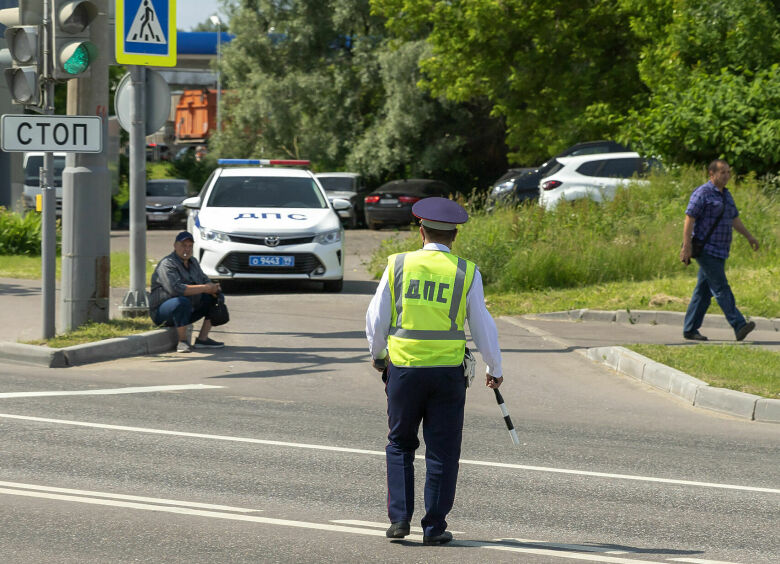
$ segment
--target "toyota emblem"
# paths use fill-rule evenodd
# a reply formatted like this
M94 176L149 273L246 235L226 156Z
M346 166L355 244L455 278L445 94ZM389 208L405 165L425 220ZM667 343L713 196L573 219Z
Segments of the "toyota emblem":
M280 243L280 238L277 236L269 236L264 238L265 245L271 247L275 247L279 245Z

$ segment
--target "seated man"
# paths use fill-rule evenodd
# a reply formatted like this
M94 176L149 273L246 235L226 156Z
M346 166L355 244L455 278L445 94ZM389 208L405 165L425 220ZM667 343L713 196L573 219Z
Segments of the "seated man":
M223 348L224 343L215 341L207 336L212 326L207 314L221 289L219 283L213 283L203 272L196 259L192 257L193 245L193 235L186 231L181 231L175 238L174 251L159 261L152 276L149 304L150 315L155 324L162 325L175 326L178 333L178 341L177 352L184 353L192 352L187 337L187 327L197 320L205 317L199 334L194 343L194 348Z

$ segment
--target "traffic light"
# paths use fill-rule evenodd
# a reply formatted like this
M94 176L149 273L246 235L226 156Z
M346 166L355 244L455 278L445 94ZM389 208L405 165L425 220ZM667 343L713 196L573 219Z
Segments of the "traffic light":
M11 61L13 67L4 69L3 73L13 100L17 103L29 106L36 106L40 104L41 96L41 75L43 66L41 25L42 19L40 2L35 2L31 0L20 0L20 7L0 10L0 23L7 26L4 36Z
M98 15L98 9L95 3L87 0L52 0L52 52L53 56L52 75L55 79L69 79L81 76L87 71L98 55L97 47L90 40L90 25Z

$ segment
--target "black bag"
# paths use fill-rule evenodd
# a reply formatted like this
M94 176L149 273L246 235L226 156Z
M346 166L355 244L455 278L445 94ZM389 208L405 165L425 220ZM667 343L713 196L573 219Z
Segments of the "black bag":
M691 257L694 258L699 257L703 251L706 241L694 237L692 238L691 253Z
M230 319L228 310L225 304L223 293L218 293L214 302L210 307L207 316L210 321L212 326L219 326L227 323Z

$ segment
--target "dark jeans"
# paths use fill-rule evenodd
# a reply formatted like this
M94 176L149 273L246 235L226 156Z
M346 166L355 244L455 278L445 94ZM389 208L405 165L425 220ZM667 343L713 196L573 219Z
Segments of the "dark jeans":
M162 303L152 317L155 324L179 327L187 326L198 320L207 316L209 309L214 302L214 298L209 294L201 294L197 296L182 296L171 298ZM200 300L193 300L192 297L198 297ZM197 301L197 305L193 304Z
M736 333L746 322L744 317L736 307L734 297L725 274L725 259L718 258L704 252L695 259L699 264L698 280L686 313L683 329L685 333L696 332L701 326L711 301L714 296L724 313L727 320Z
M425 444L426 472L424 498L426 513L421 522L425 536L440 535L447 527L445 517L453 507L459 466L466 389L462 366L450 367L411 368L390 365L386 387L388 404L389 442L386 447L388 494L388 515L391 522L410 521L414 508L414 466L415 451L419 445L418 430L422 421Z

